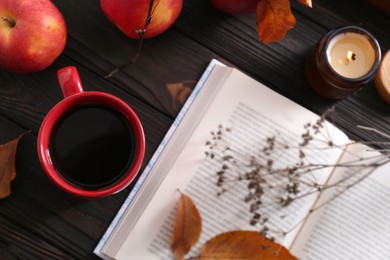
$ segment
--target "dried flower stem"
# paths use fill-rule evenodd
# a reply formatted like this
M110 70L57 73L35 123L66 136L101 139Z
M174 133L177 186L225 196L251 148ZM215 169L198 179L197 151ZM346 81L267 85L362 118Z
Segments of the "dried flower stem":
M329 110L313 124L305 124L303 133L298 145L290 144L279 134L266 138L264 142L264 148L254 152L249 156L246 151L236 150L229 142L229 137L230 128L225 128L220 125L216 131L211 132L211 140L206 143L207 148L206 155L209 159L216 161L220 168L217 172L217 186L220 190L217 195L227 192L239 182L245 183L248 190L244 200L249 206L249 213L253 215L250 224L260 226L263 234L271 238L280 235L284 236L304 221L312 213L343 194L352 187L366 179L376 168L390 162L390 149L384 148L378 156L377 152L371 156L362 157L351 154L355 158L343 163L339 162L334 164L318 163L309 163L305 161L306 154L333 149L345 151L346 146L358 143L354 141L340 145L336 144L331 138L331 134L324 126L325 117L333 116L334 110ZM284 231L267 224L275 213L280 218L284 218L277 212L286 212L293 203L304 198L333 188L337 188L331 199L311 209L307 216L295 223L292 228ZM331 184L322 184L317 181L316 173L328 168L349 168L355 172ZM285 156L292 156L294 150L299 153L297 159L286 166L276 166L278 159ZM390 142L360 142L364 144L378 145L382 147L390 147ZM363 128L370 131L379 132L369 128ZM381 137L388 137L388 135L381 133ZM317 143L311 145L312 141ZM370 170L367 172L363 169Z
M139 38L136 51L133 57L127 62L120 65L113 70L108 74L104 77L106 78L110 78L122 69L136 62L136 61L141 53L144 39L147 28L151 22L153 18L153 14L156 8L159 3L159 1L158 0L154 6L154 0L150 0L147 16L143 29L136 30L136 32L139 37Z
M375 169L374 167L373 169L359 178L357 180L350 184L333 196L326 201L314 207L310 210L306 216L305 216L296 223L288 230L283 232L279 231L285 235L292 231L297 227L303 223L309 216L321 208L325 206L336 199L342 195L352 187L356 185L364 180L371 175L371 174ZM326 190L327 189L337 186L338 185L330 185L326 186Z
M390 135L389 135L385 133L383 133L383 132L371 127L361 126L362 125L357 125L358 128L373 132L378 134L389 139L390 139Z

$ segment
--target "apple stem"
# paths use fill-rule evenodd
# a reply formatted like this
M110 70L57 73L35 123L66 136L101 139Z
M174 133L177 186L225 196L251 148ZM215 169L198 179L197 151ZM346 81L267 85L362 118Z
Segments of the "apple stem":
M4 22L8 23L8 25L12 28L16 25L16 21L6 16L0 16L0 17Z
M154 0L150 0L150 3L148 11L147 18L144 25L144 27L145 28L136 30L137 35L138 33L139 38L136 52L132 58L127 62L117 67L104 77L106 78L110 78L122 69L136 62L142 50L142 47L146 30L148 26L151 22L153 17L153 14L159 2L158 0L155 6L154 4Z

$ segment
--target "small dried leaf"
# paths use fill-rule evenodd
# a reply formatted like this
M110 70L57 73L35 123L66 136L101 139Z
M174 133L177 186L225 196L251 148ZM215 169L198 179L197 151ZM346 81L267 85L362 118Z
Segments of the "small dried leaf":
M171 248L177 259L182 259L190 251L192 247L198 240L200 236L202 227L201 217L196 207L191 198L184 194L183 193L178 203L174 228Z
M266 260L279 260L277 259L290 260L297 259L286 248L279 244L264 237L261 233L254 231L233 231L229 232L223 233L209 240L202 246L200 254L200 260L217 259L248 259L253 260L257 259Z
M184 82L176 83L172 83L166 84L167 89L169 92L173 100L172 103L173 108L176 109L178 108L176 104L175 105L175 101L179 103L182 106L187 99L192 90L190 87L186 86L186 84L191 83L193 82L191 81L182 81Z
M261 42L266 43L276 42L283 39L288 30L292 29L295 25L296 21L294 17L291 12L290 1L288 0L261 0L257 7L257 31Z
M312 8L312 1L310 0L299 0L297 1L304 5L308 7Z
M7 143L0 145L0 199L7 197L11 194L11 184L12 180L16 177L15 162L16 152L18 143L21 138L24 134L23 134L18 137L12 140Z

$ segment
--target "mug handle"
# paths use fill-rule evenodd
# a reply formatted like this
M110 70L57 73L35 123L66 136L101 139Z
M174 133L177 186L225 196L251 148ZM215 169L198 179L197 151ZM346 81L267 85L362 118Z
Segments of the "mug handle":
M64 98L83 92L84 92L82 84L77 70L76 67L72 66L68 66L61 69L57 71L57 76Z

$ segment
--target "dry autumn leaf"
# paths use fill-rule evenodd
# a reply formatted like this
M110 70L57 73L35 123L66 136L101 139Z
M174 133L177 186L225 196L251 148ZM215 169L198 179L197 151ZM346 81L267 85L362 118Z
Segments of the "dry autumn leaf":
M201 217L195 205L190 198L186 194L182 194L177 206L176 218L173 232L172 245L171 247L173 252L177 259L182 259L189 252L192 247L198 240L200 236L202 227Z
M176 83L170 83L166 84L167 89L169 92L172 98L172 105L175 110L178 110L179 108L177 104L177 102L180 106L184 104L192 90L190 87L186 86L186 84L193 83L193 81L182 81L184 82Z
M223 233L209 240L202 246L199 260L220 259L242 259L253 260L257 259L266 260L279 260L277 259L290 260L297 259L283 246L264 237L261 233L254 231L233 231L229 232Z
M15 162L16 152L18 143L24 134L23 134L18 137L12 140L7 143L0 145L0 199L4 198L10 195L11 191L11 184L12 180L16 177Z
M288 30L292 29L295 25L296 21L294 17L291 12L290 0L261 0L257 7L257 18L256 22L258 27L257 30L260 40L265 43L277 42L283 39Z

